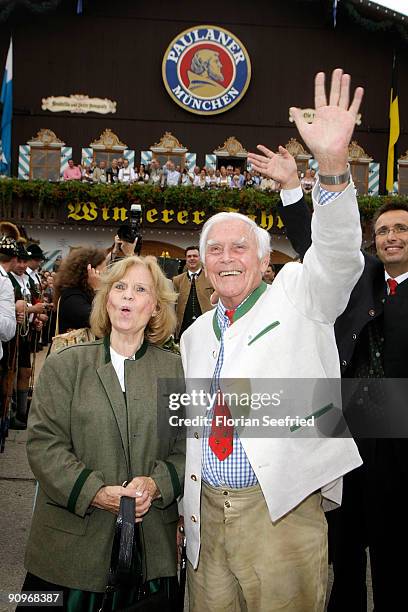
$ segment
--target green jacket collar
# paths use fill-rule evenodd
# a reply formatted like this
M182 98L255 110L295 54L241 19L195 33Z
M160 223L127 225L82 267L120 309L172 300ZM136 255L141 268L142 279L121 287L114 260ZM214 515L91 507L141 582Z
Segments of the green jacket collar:
M233 319L234 323L240 319L243 316L249 312L258 300L267 289L267 285L263 280L260 285L252 292L244 302L239 305L234 314ZM213 320L213 329L218 341L220 341L221 335L221 331L218 322L217 313L217 309L215 309Z
M106 365L107 363L111 362L110 347L110 338L109 336L105 336L103 340L105 351L105 361ZM148 347L148 343L146 339L144 339L143 343L135 354L134 359L137 360L144 356L146 352Z

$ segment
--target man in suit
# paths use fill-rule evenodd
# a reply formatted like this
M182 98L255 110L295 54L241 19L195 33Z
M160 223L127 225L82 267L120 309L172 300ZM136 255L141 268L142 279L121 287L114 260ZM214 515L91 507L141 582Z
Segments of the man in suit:
M197 246L191 246L186 248L185 253L187 271L173 278L173 283L175 291L179 294L176 309L177 319L176 338L180 338L182 334L199 316L212 308L210 299L213 289L202 269L202 264L200 260L199 249Z
M270 235L246 216L235 213L220 213L207 221L200 237L200 253L207 275L219 297L217 309L200 317L181 337L181 352L186 378L192 389L203 378L213 396L208 405L201 406L198 416L209 415L209 423L194 427L187 439L186 479L183 503L187 544L190 609L196 612L248 612L288 610L292 612L324 611L327 575L327 533L322 504L337 505L341 502L341 477L362 463L355 444L350 438L313 437L303 441L289 432L272 437L262 428L254 435L239 435L237 429L227 423L233 411L224 401L229 384L257 385L257 379L311 379L314 384L318 379L340 378L340 369L332 324L346 306L353 287L362 273L361 234L357 202L347 163L348 149L363 91L358 87L349 108L350 77L338 69L333 72L329 105L326 100L323 72L317 75L315 81L316 118L313 124L306 124L299 108L290 110L302 137L322 167L320 179L313 192L315 209L313 243L302 264L285 265L270 287L261 281L270 259ZM272 159L251 153L248 158L255 170L268 175ZM313 406L313 390L306 391L297 399L302 410Z
M345 477L342 507L329 514L329 539L334 572L334 582L328 608L329 612L342 612L347 609L357 612L367 612L366 570L366 547L369 547L375 612L386 612L399 609L405 597L405 556L408 543L405 526L405 505L402 501L408 481L408 448L406 440L396 438L404 425L392 418L406 413L406 394L401 387L402 379L408 379L408 327L406 323L408 315L408 205L398 202L389 202L381 207L374 216L373 227L377 257L364 253L364 272L352 292L348 305L334 325L343 379L363 379L355 387L357 391L345 407L346 418L352 434L356 436L364 465ZM287 151L282 150L279 156L275 156L274 176L291 185L292 190L284 192L279 212L295 249L303 256L311 242L310 230L311 224L310 212L303 199L296 175L296 164ZM343 383L343 396L350 396L351 380ZM402 391L403 400L397 400ZM392 378L389 382L378 379Z

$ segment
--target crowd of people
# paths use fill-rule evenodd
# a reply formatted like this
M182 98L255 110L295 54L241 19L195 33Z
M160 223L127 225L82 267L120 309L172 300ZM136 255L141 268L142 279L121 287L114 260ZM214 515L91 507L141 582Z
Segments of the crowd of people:
M327 99L322 72L315 76L315 122L307 125L299 108L291 108L299 133L320 164L319 184L313 191L314 212L312 221L294 159L284 148L277 155L263 145L248 157L254 171L281 184L281 213L291 240L303 260L284 266L275 277L270 258L270 235L250 218L237 212L221 212L208 219L202 229L199 245L186 248L186 272L167 280L153 257L133 256L134 246L115 245L109 254L89 248L71 252L51 283L65 328L88 324L97 340L54 353L46 360L33 396L28 425L28 457L39 486L26 553L24 592L64 592L64 611L110 612L132 606L142 607L153 595L162 597L161 610L177 610L176 525L183 525L187 541L189 606L192 612L324 611L327 590L328 550L327 520L335 579L328 609L332 612L367 612L366 546L370 551L375 612L399 610L405 598L405 508L401 491L406 479L406 442L388 434L391 423L382 386L385 378L408 378L406 309L408 290L408 206L388 201L373 217L373 232L378 258L362 253L359 211L348 164L348 148L363 95L360 87L350 97L350 77L335 69ZM0 243L1 341L13 343L13 320L38 334L46 308L43 301L21 299L23 286L18 279L19 261L28 284L42 259L37 245L28 245L24 258L17 239L5 234ZM312 433L303 438L297 426L272 435L261 429L250 435L232 418L248 413L248 404L233 403L235 396L275 381L278 389L290 378L290 405L306 416L315 408ZM132 498L132 518L137 524L144 570L135 565L131 588L105 589L116 517L123 497ZM336 406L325 402L330 380L340 389L340 378L355 379L355 391L344 409L351 435L339 435L337 415L327 429L326 413ZM380 439L353 440L375 421ZM162 345L173 332L179 341L180 355L164 350ZM185 436L181 406L195 419ZM167 180L178 181L176 167L167 165ZM204 405L188 404L188 398L206 397ZM374 396L367 394L369 378L376 379ZM176 413L168 401L175 396L181 405ZM400 414L405 414L406 394L398 406ZM268 411L276 415L277 405L271 404ZM70 319L73 310L82 318Z
M233 189L238 190L251 188L267 192L277 192L280 188L279 182L269 177L262 177L260 173L254 170L243 169L239 166L227 165L222 165L218 168L195 166L190 172L186 167L182 168L169 159L162 167L158 160L154 159L147 165L141 164L137 167L131 166L128 160L121 157L112 159L110 167L103 159L97 163L93 161L89 164L75 165L73 159L69 159L68 166L63 174L63 181L81 181L89 183L110 184L118 183L133 184L148 184L162 188L172 186L195 187L203 190L212 189ZM299 172L305 194L310 193L315 183L315 171L307 169L304 175Z

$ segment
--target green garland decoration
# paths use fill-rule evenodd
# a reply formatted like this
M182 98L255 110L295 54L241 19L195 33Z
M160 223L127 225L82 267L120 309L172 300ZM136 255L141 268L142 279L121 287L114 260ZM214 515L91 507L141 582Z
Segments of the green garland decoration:
M351 21L370 32L375 33L383 33L398 34L405 43L408 43L408 27L398 22L394 19L388 18L380 21L376 21L362 16L351 1L340 2L338 6L340 11L345 12Z
M24 10L27 10L37 14L43 14L56 9L60 5L62 0L5 0L3 2L4 6L0 7L0 21L6 21L15 9L20 7Z
M158 207L177 210L206 210L209 214L232 209L251 215L261 211L274 212L280 199L278 193L266 193L254 189L234 190L203 190L192 187L171 187L162 189L149 185L130 185L118 184L112 185L90 184L73 181L54 183L46 181L25 181L14 178L0 179L0 203L3 209L11 207L18 200L35 204L39 211L46 209L51 210L70 204L93 202L100 207L112 208L136 203L145 208ZM369 220L377 208L388 201L408 203L408 197L400 196L357 196L362 220ZM309 195L306 201L311 202Z

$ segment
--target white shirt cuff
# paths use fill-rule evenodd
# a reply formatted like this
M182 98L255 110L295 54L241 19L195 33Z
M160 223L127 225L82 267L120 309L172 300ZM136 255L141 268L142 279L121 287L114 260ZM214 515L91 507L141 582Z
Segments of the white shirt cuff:
M293 189L282 189L280 192L280 196L283 206L287 206L293 204L297 202L301 199L303 195L303 191L300 185Z

